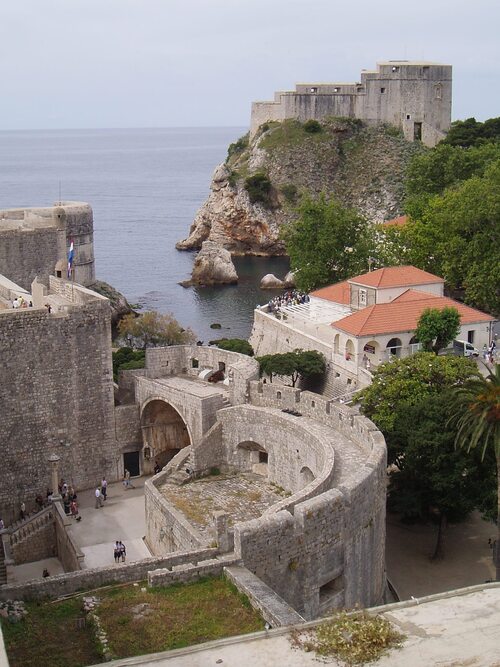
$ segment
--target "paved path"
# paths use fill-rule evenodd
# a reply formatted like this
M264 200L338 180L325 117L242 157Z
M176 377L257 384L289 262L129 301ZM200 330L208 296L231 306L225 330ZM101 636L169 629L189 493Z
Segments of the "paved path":
M77 493L81 518L81 522L74 522L68 529L85 556L83 565L84 569L110 565L114 562L113 555L113 545L116 540L121 540L127 547L127 561L133 561L152 556L142 539L145 533L144 482L146 477L131 480L135 488L126 491L121 483L108 484L108 499L104 502L102 508L95 509L95 499L94 490L89 490Z

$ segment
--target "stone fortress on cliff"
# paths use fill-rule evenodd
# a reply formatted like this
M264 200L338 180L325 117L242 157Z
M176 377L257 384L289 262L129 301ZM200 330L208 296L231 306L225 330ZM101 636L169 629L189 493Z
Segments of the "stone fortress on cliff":
M388 124L400 129L408 141L420 140L427 146L433 146L443 139L451 124L452 84L452 66L437 63L396 60L378 63L375 71L362 70L359 83L297 83L295 91L276 91L273 101L257 101L252 104L250 136L254 136L261 125L267 122L294 119L303 122L312 119L320 121L327 117L340 117L358 119L370 124Z
M56 551L67 573L24 584L9 584L9 579L0 586L0 599L59 595L109 582L147 579L151 585L188 580L226 568L275 626L317 616L332 608L379 603L385 594L385 484L386 450L383 436L372 423L347 406L314 393L260 381L257 361L248 357L207 346L185 346L147 350L145 369L122 372L117 385L113 383L109 301L85 286L94 282L93 215L88 204L65 202L47 208L0 211L0 383L1 423L0 514L8 526L0 536L0 565L36 560ZM54 484L49 461L58 461L61 476L78 490L95 487L105 474L109 482L121 479L126 467L136 475L151 474L157 461L164 469L145 483L146 542L153 557L114 568L85 569L84 559L66 531L59 500L23 522L15 524L22 501L32 511L35 497ZM204 517L194 519L179 501L183 494L195 493L199 479L207 490L212 476L222 486L218 494L232 501L221 509L204 499L190 502ZM67 278L67 249L74 242L73 279ZM27 306L13 309L12 302L22 297ZM225 377L223 382L208 382L215 372Z

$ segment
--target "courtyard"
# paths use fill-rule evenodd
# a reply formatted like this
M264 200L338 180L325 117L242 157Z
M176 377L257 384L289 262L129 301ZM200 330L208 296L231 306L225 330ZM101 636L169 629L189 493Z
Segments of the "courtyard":
M286 496L286 492L278 486L271 484L265 476L253 473L233 473L229 474L218 474L192 481L182 486L173 486L165 483L161 489L162 495L171 503L204 535L212 535L213 513L219 511L227 513L229 525L257 518L263 514L267 509L281 500Z

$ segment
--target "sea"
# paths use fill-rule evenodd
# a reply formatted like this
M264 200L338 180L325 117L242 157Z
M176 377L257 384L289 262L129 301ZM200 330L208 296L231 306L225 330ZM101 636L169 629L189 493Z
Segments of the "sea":
M226 157L228 145L246 132L248 128L219 127L209 128L117 129L0 131L0 208L48 206L61 199L89 202L94 211L94 249L97 278L110 284L141 309L172 313L182 326L192 328L198 340L208 341L223 337L249 338L254 307L268 301L275 292L263 291L259 288L260 279L269 272L283 278L289 267L287 258L234 257L234 261L240 280L238 286L202 287L185 288L178 284L190 276L195 253L175 250L175 242L186 237L197 211L207 197L213 171Z

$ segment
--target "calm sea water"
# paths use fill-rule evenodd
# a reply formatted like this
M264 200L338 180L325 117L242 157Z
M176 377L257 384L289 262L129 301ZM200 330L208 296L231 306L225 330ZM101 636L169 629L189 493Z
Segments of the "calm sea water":
M224 160L228 144L246 132L246 128L168 128L162 129L37 131L0 132L0 208L50 205L58 199L87 201L94 210L94 243L97 277L113 285L133 303L140 303L144 308L173 313L183 325L192 327L199 338L205 341L222 336L248 338L255 305L267 301L271 295L258 289L260 278L270 272L282 277L289 268L285 258L236 258L235 263L240 279L240 285L215 288L184 288L177 284L189 276L195 254L175 251L175 241L186 237L196 212L208 195L211 176L215 166ZM210 323L222 324L222 331L210 330Z

